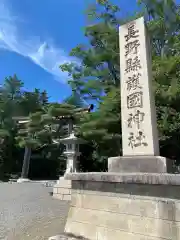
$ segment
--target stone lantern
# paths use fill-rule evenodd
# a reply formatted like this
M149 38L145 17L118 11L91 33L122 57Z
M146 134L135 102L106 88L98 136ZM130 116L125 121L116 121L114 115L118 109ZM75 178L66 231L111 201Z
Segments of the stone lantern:
M68 136L57 140L53 142L60 142L65 145L65 149L64 153L67 157L65 175L68 173L75 172L77 171L77 159L80 154L81 154L79 148L81 143L82 144L86 142L86 141L82 139L75 136L74 130L75 126L73 123L73 119L69 118L68 120L67 118L67 125L63 127L68 131ZM71 180L68 180L64 179L64 175L62 178L61 176L55 185L54 184L53 191L53 197L57 199L68 201L72 200L71 199ZM76 108L76 113L82 113L89 112L93 109L93 105L91 103L90 107L82 109L83 108L77 109Z
M82 139L75 136L74 131L72 130L69 136L59 140L63 145L64 143L65 149L64 153L67 157L66 164L65 176L67 173L76 172L77 170L77 157L80 156L81 152L80 154L79 148L80 144L86 143L84 142L86 141ZM67 180L64 179L64 175L63 177L60 177L55 186L54 184L53 191L53 197L61 200L70 201L71 199L71 181Z
M74 131L72 131L70 135L67 137L60 140L61 143L65 145L65 149L64 153L67 157L66 168L65 174L71 172L76 172L77 170L77 157L80 156L79 148L80 144L82 144L86 142L82 139L78 138L74 135Z

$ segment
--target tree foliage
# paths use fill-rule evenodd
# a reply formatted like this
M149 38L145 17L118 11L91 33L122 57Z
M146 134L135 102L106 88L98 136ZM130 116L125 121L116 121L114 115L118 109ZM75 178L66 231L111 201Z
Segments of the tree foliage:
M61 158L63 147L61 144L54 144L52 139L56 137L59 138L58 131L53 132L53 127L56 123L61 126L59 116L72 113L64 106L61 110L60 103L53 104L48 102L47 92L36 89L32 92L23 91L23 82L18 79L16 75L15 76L6 78L0 90L0 134L1 138L0 147L0 178L4 178L6 174L15 173L20 173L23 163L27 162L26 167L28 171L30 162L30 173L34 178L33 173L39 174L39 178L44 176L40 173L37 173L36 169L38 168L39 164L42 165L42 159L45 161L47 169L44 169L45 174L49 173L52 178L51 165L54 166L54 178L58 174L60 161L65 159ZM36 163L33 159L37 159L40 161ZM30 161L31 157L33 162L33 167ZM56 112L58 112L58 118L56 118ZM22 159L24 154L24 160Z
M139 11L126 18L122 17L120 7L114 5L107 0L99 0L87 10L89 25L85 27L85 36L87 37L89 44L85 45L80 44L71 51L70 55L79 59L78 64L64 64L60 67L63 71L67 71L69 76L69 82L73 88L78 90L82 97L91 101L95 99L97 101L96 105L97 110L80 121L80 130L83 136L88 139L94 145L94 153L93 157L97 158L113 156L120 154L121 152L120 107L120 96L119 92L120 86L119 55L118 26L143 15L145 16L147 26L151 42L152 52L153 86L155 95L157 111L157 116L161 155L179 160L180 154L179 129L179 93L180 89L179 80L179 54L180 34L179 30L180 18L180 7L172 0L164 1L144 0L138 1L141 7Z
M122 140L121 130L120 85L119 52L119 26L129 21L144 15L149 33L151 45L152 63L152 83L155 96L157 117L161 155L180 161L180 109L179 105L180 99L180 30L180 7L175 1L171 0L164 1L146 0L139 0L140 10L126 17L121 14L121 3L117 6L113 4L108 0L97 0L96 3L89 6L86 12L88 23L84 30L84 35L87 39L87 44L79 44L71 50L70 55L78 60L72 63L66 63L60 66L61 71L68 72L68 82L72 89L72 95L61 103L49 103L46 91L42 92L36 89L32 92L22 91L23 83L15 76L6 78L4 83L0 89L0 168L11 172L18 169L16 162L18 158L23 156L20 146L23 147L27 146L32 148L32 160L36 166L39 163L34 159L40 159L47 162L51 161L63 163L63 146L59 144L59 140L63 135L63 125L67 123L67 119L70 115L74 119L77 126L77 130L76 134L87 140L87 144L82 146L79 166L82 171L103 171L107 170L107 158L111 156L116 156L122 153L121 138ZM95 110L87 114L77 114L76 109L77 108L86 106L86 102L95 104ZM13 117L26 116L30 121L24 125L21 129ZM54 169L59 169L60 165L54 164ZM30 169L32 175L33 169L31 164Z

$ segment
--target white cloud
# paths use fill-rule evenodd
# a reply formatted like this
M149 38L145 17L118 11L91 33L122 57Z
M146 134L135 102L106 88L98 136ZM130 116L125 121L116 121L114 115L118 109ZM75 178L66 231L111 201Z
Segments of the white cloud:
M2 49L17 53L32 60L36 64L48 72L54 75L56 80L63 82L67 81L66 80L66 74L61 72L59 68L59 65L65 62L70 62L70 58L67 55L64 50L56 47L49 41L45 40L44 42L40 42L37 38L33 37L27 40L22 39L23 34L20 30L18 24L19 18L13 15L11 10L8 8L7 3L8 0L1 0L0 7L0 50Z

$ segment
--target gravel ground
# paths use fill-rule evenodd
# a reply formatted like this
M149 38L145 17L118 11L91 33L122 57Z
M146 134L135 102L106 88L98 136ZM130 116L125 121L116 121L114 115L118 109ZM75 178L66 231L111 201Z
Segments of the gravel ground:
M67 202L62 201L53 199L48 193L53 189L50 187L46 187L41 184L35 183L24 183L20 184L16 183L11 184L7 183L0 183L0 240L47 240L51 236L59 234L63 232L66 219L69 207Z

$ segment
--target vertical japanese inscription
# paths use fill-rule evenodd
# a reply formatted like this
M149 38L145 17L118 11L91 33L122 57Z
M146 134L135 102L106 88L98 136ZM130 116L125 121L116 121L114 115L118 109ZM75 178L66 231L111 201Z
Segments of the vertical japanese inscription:
M125 76L127 76L126 85L126 89L128 93L127 98L127 109L131 112L134 108L134 113L130 112L127 121L127 127L131 129L131 132L129 132L128 141L128 146L132 148L132 149L141 146L147 146L146 137L142 129L142 123L144 122L145 114L145 112L138 110L143 108L143 93L141 83L140 85L141 79L141 74L140 72L142 68L141 63L140 57L138 55L138 50L140 46L139 35L139 31L136 27L135 22L132 22L128 25L127 30L127 34L124 36L125 40ZM135 133L134 134L134 130L136 129Z

